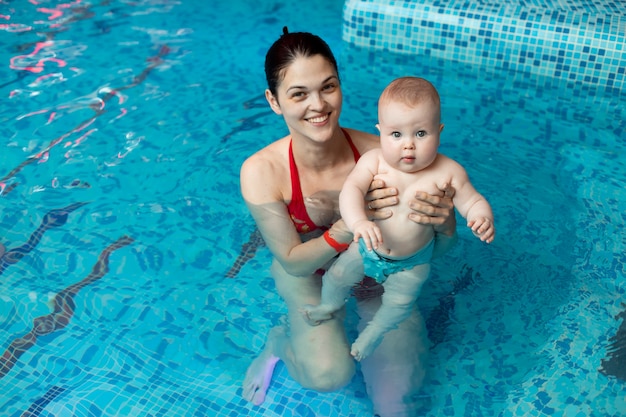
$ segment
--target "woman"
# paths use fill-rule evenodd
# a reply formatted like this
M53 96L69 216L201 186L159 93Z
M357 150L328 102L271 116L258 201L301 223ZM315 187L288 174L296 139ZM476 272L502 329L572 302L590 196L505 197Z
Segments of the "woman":
M283 117L290 134L260 150L244 162L241 169L241 190L245 201L274 259L271 269L278 292L285 301L288 309L287 322L271 330L263 351L249 367L243 385L243 397L257 405L263 402L276 363L282 359L293 378L304 387L320 391L334 391L349 382L355 371L343 323L343 313L317 326L307 325L298 309L307 304L318 305L320 300L321 273L352 240L352 235L339 217L338 196L344 181L360 155L379 145L374 135L338 126L342 105L342 94L336 61L329 47L320 37L307 33L288 33L285 27L284 33L272 46L266 55L265 68L268 85L265 95L272 110ZM410 416L415 406L412 396L420 386L424 375L425 333L423 320L416 308L413 314L396 329L388 333L374 354L362 362L362 369L375 411L382 416ZM447 188L438 197L422 193L408 204L416 211L410 216L415 222L439 225L436 252L441 253L454 244L455 227L451 198L454 190ZM394 188L384 188L382 182L375 180L367 199L373 219L391 216L390 210L378 210L398 203ZM358 313L364 326L380 305L380 297L375 295L358 301Z

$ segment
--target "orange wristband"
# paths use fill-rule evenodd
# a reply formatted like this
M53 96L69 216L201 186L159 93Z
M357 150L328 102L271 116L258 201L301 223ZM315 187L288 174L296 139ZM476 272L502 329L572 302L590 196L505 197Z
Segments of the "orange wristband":
M329 230L326 230L323 235L323 236L325 240L336 252L340 253L348 249L349 245L350 244L344 243L340 243L330 236Z

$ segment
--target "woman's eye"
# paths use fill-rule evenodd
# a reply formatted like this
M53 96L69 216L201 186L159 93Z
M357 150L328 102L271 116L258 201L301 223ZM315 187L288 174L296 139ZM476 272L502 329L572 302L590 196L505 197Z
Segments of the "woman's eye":
M331 91L335 89L336 87L336 85L334 84L328 84L323 87L323 90L327 91Z

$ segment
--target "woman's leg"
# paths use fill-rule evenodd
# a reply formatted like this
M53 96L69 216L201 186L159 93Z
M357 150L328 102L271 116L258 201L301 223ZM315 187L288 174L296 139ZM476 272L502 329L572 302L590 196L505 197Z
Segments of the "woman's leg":
M361 367L364 377L368 394L374 405L374 412L381 417L413 417L417 415L420 405L418 395L426 373L426 367L428 355L428 339L424 321L415 303L409 317L400 323L398 327L385 334L381 343L373 353L361 362ZM381 298L375 298L358 301L359 314L360 318L359 330L362 330L373 317L381 306Z
M277 291L285 300L288 310L288 325L280 325L270 331L264 350L250 365L243 383L243 395L245 399L258 405L264 401L275 365L280 359L284 362L292 378L304 387L320 391L334 391L346 385L353 376L355 369L354 361L350 355L344 327L344 311L339 314L317 326L310 326L297 309L306 304L320 304L321 277L317 274L307 278L290 276L275 262L272 267L272 272L275 279Z
M306 322L311 325L316 326L325 321L333 317L333 314L344 306L347 298L350 294L351 288L363 278L363 261L359 249L358 244L352 243L345 252L341 254L324 275L321 293L321 301L319 305L306 304L300 310Z

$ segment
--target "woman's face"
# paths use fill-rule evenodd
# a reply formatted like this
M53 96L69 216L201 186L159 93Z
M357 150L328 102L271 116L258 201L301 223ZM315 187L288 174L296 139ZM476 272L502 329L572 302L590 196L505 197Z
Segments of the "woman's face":
M272 95L270 91L266 89L266 97L274 112L283 116L292 136L299 135L317 141L328 141L338 129L342 103L342 93L338 77L333 65L320 55L315 55L310 57L299 56L286 68L283 79L277 87L277 96Z

